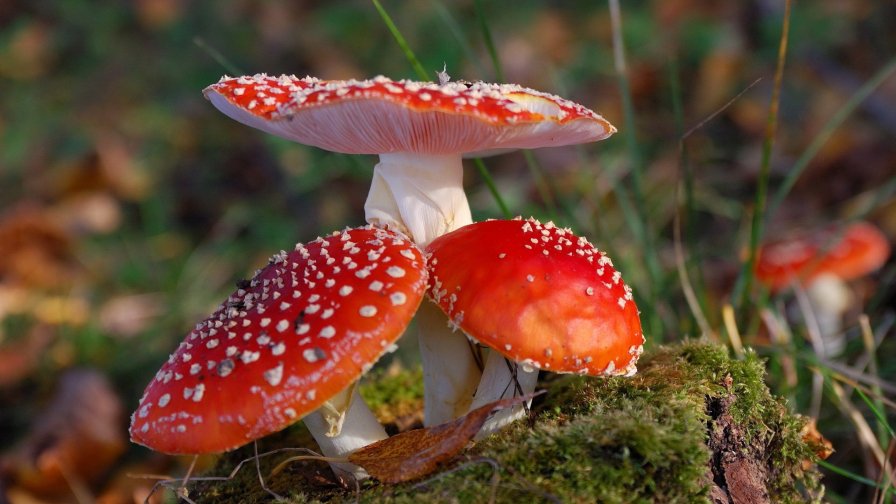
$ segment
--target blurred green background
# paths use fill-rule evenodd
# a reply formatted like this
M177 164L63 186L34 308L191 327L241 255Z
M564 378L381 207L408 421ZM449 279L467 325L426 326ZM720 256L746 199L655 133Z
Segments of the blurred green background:
M187 331L272 254L340 227L363 225L363 204L376 158L333 154L291 143L242 126L218 113L200 92L224 74L283 73L331 78L417 77L371 3L364 1L133 0L113 2L6 0L0 6L0 439L9 467L27 466L38 451L42 422L67 369L89 367L108 379L109 427L111 469L84 486L91 496L113 492L120 468L150 460L167 470L166 463L135 447L124 448L126 419L149 379ZM603 114L621 133L599 144L507 154L485 160L513 215L534 216L572 228L609 252L636 293L650 345L702 336L675 266L675 217L680 216L686 270L712 331L704 337L729 343L721 315L724 304L733 303L743 342L770 358L770 384L802 413L810 407L812 354L789 293L769 299L755 285L746 298L731 295L748 246L785 3L765 0L667 0L622 2L622 24L627 78L621 81L613 51L611 13L604 1L383 1L384 5L433 79L443 66L454 79L512 82L565 96ZM896 78L885 79L829 136L825 129L846 103L896 56L896 4L872 0L795 2L768 180L772 197L796 166L809 162L780 207L765 217L767 236L782 237L795 231L858 218L873 221L893 240L896 230ZM889 384L893 379L894 283L893 260L881 272L853 284L856 300L846 320L849 346L838 362ZM886 426L860 398L841 397L827 388L818 421L837 451L830 463L875 480L881 474L872 450L858 442L854 411L873 425ZM472 164L464 180L476 220L503 216ZM793 322L794 339L780 346L770 341L760 319L765 309ZM879 367L869 372L857 320L864 311L881 346L875 352ZM870 496L867 485L831 474L830 493L848 499ZM20 476L7 476L5 485L24 495L36 495ZM781 363L789 357L797 361L797 382L786 376ZM491 59L482 25L492 36L500 72ZM405 343L399 358L412 367L415 348ZM879 449L887 452L891 438L882 432ZM801 158L815 141L821 148L810 158ZM627 119L625 101L630 95L633 113ZM699 125L682 143L683 133Z

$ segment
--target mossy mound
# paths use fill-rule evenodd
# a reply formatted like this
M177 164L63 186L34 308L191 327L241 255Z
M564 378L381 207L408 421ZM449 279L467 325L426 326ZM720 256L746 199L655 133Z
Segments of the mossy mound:
M540 398L528 423L521 421L500 434L471 446L458 461L425 481L391 486L366 481L358 491L347 491L334 484L324 463L296 462L268 482L269 487L294 502L486 502L493 498L495 502L711 502L715 503L804 502L820 499L821 489L813 449L799 434L806 420L790 413L782 401L772 396L763 381L764 363L752 353L742 360L731 359L724 348L700 343L686 343L653 350L642 359L639 374L632 378L601 379L575 376L552 376L545 385L549 392ZM248 465L231 481L198 483L189 494L197 502L265 502L272 498L260 488L253 465ZM295 428L265 441L266 446L294 446L309 439L302 429ZM222 458L214 474L225 474L252 451L245 449ZM262 460L263 473L288 455L278 455ZM402 393L398 400L404 407L413 399ZM383 383L401 383L403 378L392 376Z

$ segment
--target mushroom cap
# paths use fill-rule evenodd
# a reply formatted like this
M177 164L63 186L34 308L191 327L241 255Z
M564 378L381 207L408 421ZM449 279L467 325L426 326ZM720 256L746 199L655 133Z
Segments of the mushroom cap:
M821 274L828 273L845 280L851 280L867 274L881 267L890 255L890 246L886 236L876 227L870 223L859 221L845 227L829 227L822 230L764 244L760 248L755 270L756 277L775 291L782 289L796 279L807 283Z
M585 107L554 95L511 84L501 84L450 82L443 84L403 80L395 81L381 76L366 80L327 81L309 77L282 76L276 77L260 74L234 78L226 77L205 89L204 94L220 111L237 121L287 139L335 152L358 154L378 154L400 152L439 154L482 152L509 149L560 146L602 140L617 131L608 121Z
M209 317L193 329L152 380L132 417L130 432L132 441L161 452L184 454L216 453L229 450L292 424L358 379L381 355L390 350L411 319L423 297L427 279L423 254L410 240L392 232L370 227L345 230L277 255L249 281L240 282L236 291Z
M550 223L542 224L533 219L494 220L472 224L437 238L426 249L429 258L430 278L428 297L438 304L452 322L471 337L525 366L558 372L597 375L629 375L634 373L644 340L638 312L629 287L624 283L609 258L586 240Z

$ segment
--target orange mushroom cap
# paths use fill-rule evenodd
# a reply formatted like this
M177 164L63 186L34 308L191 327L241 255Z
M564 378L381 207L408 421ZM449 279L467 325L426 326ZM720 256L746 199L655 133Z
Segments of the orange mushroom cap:
M158 451L181 454L215 453L229 450L292 424L358 379L401 335L421 302L428 277L421 251L407 239L390 231L366 227L346 230L278 254L249 281L241 282L237 291L208 318L193 329L148 386L136 412L132 415L131 440Z
M542 224L535 219L494 220L472 224L437 238L426 249L429 255L430 281L428 296L468 335L513 360L532 367L559 372L598 375L629 375L634 373L644 340L638 311L629 288L622 280L609 258L586 240L550 223Z
M829 227L820 232L802 235L789 239L769 242L760 246L759 255L755 268L756 277L774 291L780 290L796 280L809 283L817 276L825 273L832 274L844 280L851 280L867 274L881 267L890 255L890 246L886 236L876 227L869 223L860 221L843 228Z
M604 139L616 131L610 123L588 108L557 96L516 85L504 84L449 82L443 84L403 80L395 81L381 76L366 80L328 81L310 77L258 75L225 78L203 90L205 95L220 111L237 121L287 139L336 152L359 154L380 154L398 152L437 154L484 152L504 149L531 148L568 145Z

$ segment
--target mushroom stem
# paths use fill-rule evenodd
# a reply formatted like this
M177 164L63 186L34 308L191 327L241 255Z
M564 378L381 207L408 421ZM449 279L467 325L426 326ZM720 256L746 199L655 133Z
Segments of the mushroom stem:
M388 153L380 155L380 161L375 167L370 190L365 205L365 215L368 223L403 232L413 239L419 246L423 247L438 236L472 223L470 208L462 186L463 168L461 154L433 155L406 153Z
M481 381L469 410L471 411L497 400L530 394L534 392L538 376L538 369L507 360L503 355L495 351L491 351L486 362ZM475 439L481 439L494 433L516 420L523 417L527 409L532 404L530 399L525 405L520 405L502 410L492 415L479 431Z
M409 153L383 153L375 169L365 208L366 219L368 223L406 233L420 248L442 235L472 223L470 208L463 187L463 168L460 153L442 155ZM423 302L417 314L420 347L424 376L425 426L437 425L453 419L466 412L481 374L465 336L451 328L445 314L436 307Z
M422 303L416 315L419 333L418 337L424 377L424 426L430 426L442 424L465 414L468 410L479 382L481 372L472 353L470 344L464 334L449 327L446 316L436 305L429 303Z
M852 301L852 294L844 281L835 275L824 273L813 279L806 289L806 292L812 315L817 323L818 328L824 348L825 355L820 357L836 357L842 353L846 345L845 336L842 331L842 318Z
M343 458L360 448L388 437L383 427L360 396L355 383L335 396L322 406L306 416L303 420L310 433L318 444L322 454L328 457ZM340 480L362 480L368 477L367 471L355 464L330 462L330 466Z

